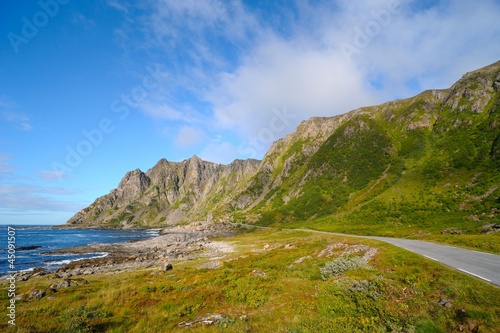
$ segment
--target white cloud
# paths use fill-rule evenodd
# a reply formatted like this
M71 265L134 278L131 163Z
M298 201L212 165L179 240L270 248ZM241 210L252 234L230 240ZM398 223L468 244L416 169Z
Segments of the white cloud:
M145 24L151 34L149 36L155 38L157 43L178 43L183 42L182 37L188 36L194 40L193 45L210 45L210 43L206 38L207 34L214 33L234 41L240 41L255 30L257 23L254 16L249 14L241 1L235 0L224 1L216 0L209 0L205 1L191 0L180 1L174 0L161 0L149 2L152 9L151 16L146 18Z
M75 212L82 208L82 204L59 198L59 196L66 196L72 194L68 190L60 187L42 187L37 185L23 184L0 184L0 195L3 199L0 203L0 209L4 210L7 209L13 210L34 211L40 210L41 211Z
M44 180L50 182L56 181L60 181L66 179L69 175L69 173L62 170L44 170L39 172L40 177Z
M314 116L333 116L373 102L374 97L359 70L345 61L339 52L331 50L326 51L304 47L278 39L270 39L259 46L234 73L222 73L219 81L206 96L213 106L216 123L227 128L237 128L253 134L268 126L273 116L272 110L286 106L289 111L297 117L287 125L287 132L292 131L301 120Z
M3 120L13 124L14 128L23 131L31 131L33 127L30 123L30 119L22 113L16 111L18 105L6 96L0 96L0 115Z
M237 157L240 152L231 142L226 141L222 141L215 139L207 144L203 150L199 155L200 158L204 160L213 162L215 163L228 164L234 160L236 155Z
M147 100L149 101L139 104L139 108L146 114L154 118L157 118L171 120L179 120L183 117L182 113L166 104L159 102L158 104L150 102L152 100Z
M389 24L381 28L379 33L374 36L366 48L362 48L360 54L352 57L356 65L364 71L366 76L379 77L382 81L381 96L385 99L392 99L397 96L409 96L418 92L408 86L408 81L417 82L420 89L447 88L466 72L489 64L497 60L500 53L500 44L495 41L500 39L500 27L497 23L500 12L500 6L498 2L486 0L481 2L459 1L440 1L437 5L421 9L422 3L417 1L401 2L398 13L391 15ZM365 31L369 23L377 20L366 7L364 19L354 23L348 38L342 40L352 43L355 36L355 28L358 27ZM356 6L353 1L351 7Z
M145 15L137 22L144 31L144 47L163 55L171 77L170 86L149 99L142 109L146 114L155 118L178 122L188 127L196 123L211 127L211 132L229 130L242 142L247 142L267 128L274 115L272 110L286 107L295 117L279 135L281 137L294 130L299 121L314 116L330 116L346 112L358 107L413 95L424 89L449 87L463 73L496 61L500 52L500 26L497 22L500 15L500 4L495 0L473 1L447 1L423 2L415 0L323 1L300 1L288 2L283 12L266 12L275 4L265 3L266 8L257 9L242 1L194 1L157 0L147 2ZM231 140L224 143L207 143L205 156L220 155L220 146L236 154L239 142ZM340 46L344 43L356 46L360 33L365 35L363 45L357 45L357 52L348 59Z
M9 154L1 153L0 154L0 179L4 178L5 175L11 175L14 169L14 167L10 164L9 163L10 158L11 158Z
M178 132L174 140L175 145L181 148L189 148L198 144L206 137L206 133L202 130L189 126L182 126Z

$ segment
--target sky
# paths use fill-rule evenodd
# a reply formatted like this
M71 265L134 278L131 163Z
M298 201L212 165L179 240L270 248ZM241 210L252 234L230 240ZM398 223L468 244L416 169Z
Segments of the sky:
M335 0L129 0L46 0L32 1L3 0L0 4L0 224L63 224L74 214L114 188L126 172L138 168L145 171L153 167L158 160L181 161L194 155L211 162L227 164L235 159L262 158L272 142L294 131L300 122L314 116L334 116L360 107L413 96L426 89L448 88L464 74L500 60L500 0L367 0L363 1Z

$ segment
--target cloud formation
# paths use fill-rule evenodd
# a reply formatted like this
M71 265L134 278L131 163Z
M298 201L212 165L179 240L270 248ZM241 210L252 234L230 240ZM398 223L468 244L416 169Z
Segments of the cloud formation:
M0 203L0 210L38 211L69 212L73 212L77 211L83 207L83 205L69 200L60 199L61 196L68 196L73 194L66 189L61 187L44 187L32 184L0 184L0 195L3 199Z
M10 158L11 160L10 154L0 153L0 180L2 180L5 176L10 175L11 175L14 169L14 168L9 162Z
M171 77L171 84L162 96L153 97L141 108L145 114L171 121L198 131L207 126L220 131L231 130L241 143L258 134L268 123L273 109L285 107L297 117L287 127L283 135L294 130L300 121L313 116L333 116L363 106L414 95L424 89L448 87L465 72L496 61L500 52L500 27L496 22L500 14L500 4L493 0L486 0L479 2L442 0L425 2L415 0L323 1L305 1L273 2L257 8L249 1L200 1L150 0L145 3L139 19L132 19L130 7L119 9L141 28L144 35L144 48L163 59ZM222 149L239 145L234 141L217 141ZM351 53L346 52L346 45L352 46ZM196 123L200 116L204 120Z
M199 144L203 140L206 135L207 134L203 131L194 127L188 126L181 127L174 140L176 145L181 148L188 148L194 145Z
M13 125L14 128L21 131L31 131L33 128L30 123L30 119L25 115L17 111L18 105L6 96L0 96L0 117L5 121Z

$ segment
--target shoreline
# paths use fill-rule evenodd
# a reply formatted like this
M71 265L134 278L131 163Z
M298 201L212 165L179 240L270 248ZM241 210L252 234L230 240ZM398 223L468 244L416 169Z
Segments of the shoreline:
M77 229L86 230L161 230L170 228L168 227L157 227L159 226L149 228L147 227L139 227L133 226L127 227L129 226L113 227L101 226L83 225L79 226L73 225L61 224L59 225L53 225L49 226L55 229L69 229L73 230Z
M188 225L176 226L163 229L156 228L158 235L147 239L133 240L123 243L94 243L44 252L48 254L99 254L100 256L89 258L81 258L73 260L56 269L50 271L40 267L35 267L26 271L19 271L14 274L18 280L25 281L33 277L49 275L57 279L67 279L89 275L102 274L114 274L129 270L157 267L164 270L168 270L172 268L170 261L189 260L200 257L215 258L232 250L230 246L224 242L211 240L215 238L223 238L237 235L237 230L234 225L222 223L195 222ZM0 280L6 279L8 275L0 277Z

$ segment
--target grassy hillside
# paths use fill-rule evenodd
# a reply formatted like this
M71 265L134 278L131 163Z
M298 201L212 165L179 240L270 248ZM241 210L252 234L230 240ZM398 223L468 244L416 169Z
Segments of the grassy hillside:
M266 225L306 226L341 232L427 238L476 247L495 252L500 252L499 238L494 235L482 235L488 224L500 224L500 63L467 74L449 90L427 91L415 97L354 111L331 135L312 156L302 159L291 167L278 186L274 186L260 202L235 218ZM301 156L302 145L295 144L277 158L276 165L285 165L289 156ZM253 191L259 193L258 183L254 185Z
M222 266L214 269L200 268L208 260L202 258L191 261L173 262L173 271L163 272L153 269L109 275L84 276L88 283L47 293L43 298L17 302L17 327L9 327L4 319L0 324L1 332L132 332L302 332L473 332L477 327L481 333L496 332L500 324L500 289L388 244L345 237L334 237L298 231L277 231L267 230L241 235L229 240L236 250L222 259ZM49 290L49 285L60 281L48 275L18 283L17 294L28 294L34 290ZM7 293L0 293L0 306L6 308L8 304ZM211 325L203 324L203 320L212 321Z

